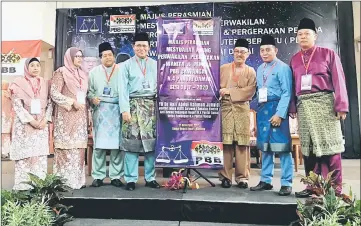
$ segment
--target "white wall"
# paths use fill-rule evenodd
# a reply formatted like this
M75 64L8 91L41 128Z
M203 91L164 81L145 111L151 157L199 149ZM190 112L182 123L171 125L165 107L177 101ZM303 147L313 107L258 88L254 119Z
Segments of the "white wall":
M50 44L50 45L55 46L55 36L56 14L56 2L2 2L2 40L6 41L23 40L42 40Z

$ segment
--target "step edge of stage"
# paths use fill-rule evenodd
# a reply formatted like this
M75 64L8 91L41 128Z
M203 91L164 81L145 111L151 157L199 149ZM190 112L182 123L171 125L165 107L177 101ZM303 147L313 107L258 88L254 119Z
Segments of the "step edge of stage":
M163 198L165 199L159 198L137 198L117 197L90 197L70 196L64 196L64 199L81 199L86 200L90 199L99 200L119 200L117 201L126 200L147 200L168 201L181 201L194 202L215 203L233 203L258 204L262 205L266 204L279 205L297 205L296 201L291 203L291 202L286 203L284 202L272 202L252 201L246 201L248 200L242 201L236 201L228 200L230 201L214 200L207 200L209 199L201 200L197 200L186 198Z

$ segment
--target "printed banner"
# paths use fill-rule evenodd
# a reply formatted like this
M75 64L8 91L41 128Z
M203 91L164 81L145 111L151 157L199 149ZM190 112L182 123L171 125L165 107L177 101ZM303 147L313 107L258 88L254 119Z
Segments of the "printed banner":
M110 24L109 33L135 33L136 29L136 15L111 15L110 18Z
M157 125L156 166L164 167L222 168L223 164L223 146L221 140L221 128L219 95L220 47L220 18L166 19L158 18L158 46L157 50L158 56L158 94Z
M1 66L1 71L2 75L11 76L24 75L24 67L25 61L29 58L36 57L40 58L41 50L41 40L26 40L22 41L2 41Z
M102 16L77 16L76 19L76 33L79 34L93 34L102 33Z

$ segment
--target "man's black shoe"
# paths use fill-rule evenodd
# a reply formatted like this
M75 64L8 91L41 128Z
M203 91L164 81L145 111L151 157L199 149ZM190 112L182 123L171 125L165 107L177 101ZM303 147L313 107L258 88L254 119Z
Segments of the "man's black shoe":
M308 189L305 189L299 192L295 192L296 199L297 198L307 198L311 196L312 195L312 191Z
M92 183L92 186L95 187L99 187L103 185L103 181L99 179L95 179Z
M270 184L260 181L258 185L254 187L250 187L250 190L253 191L259 191L268 190L272 190L273 188L274 187Z
M232 185L232 183L229 179L226 178L222 179L221 187L222 186L224 188L230 188Z
M111 185L112 185L116 187L121 187L125 185L120 181L122 180L119 179L115 179L111 180Z
M237 186L240 188L245 189L249 188L248 187L248 183L246 182L239 182Z
M128 184L127 182L126 189L127 190L131 191L135 190L135 183L133 182L129 182Z
M150 182L147 182L147 180L145 185L146 187L155 188L160 188L161 186L154 180Z
M291 194L292 192L292 187L288 186L281 186L281 188L279 192L279 195L282 196L287 196Z

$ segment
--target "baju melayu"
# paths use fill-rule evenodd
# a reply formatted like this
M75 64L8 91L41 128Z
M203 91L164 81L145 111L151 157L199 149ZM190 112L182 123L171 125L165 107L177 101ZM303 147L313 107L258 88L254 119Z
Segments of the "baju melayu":
M125 151L125 161L124 178L127 183L136 183L138 179L139 154L144 152L145 182L151 182L155 180L155 156L156 122L156 116L155 112L156 104L157 80L157 62L150 58L141 59L135 56L120 64L120 72L121 76L119 80L119 85L121 94L119 98L120 113L129 112L131 116L131 122L124 122L122 129L122 144Z
M115 64L111 67L106 67L102 65L97 66L89 72L89 88L88 97L90 101L97 96L101 100L98 106L91 104L92 109L94 152L93 150L92 167L92 178L102 180L106 177L106 150L111 150L110 153L109 176L111 180L116 179L120 179L124 173L123 167L124 163L124 153L121 149L121 130L122 120L119 109L119 92L118 81L120 74L119 66Z
M274 154L278 152L281 162L281 186L285 186L292 187L293 175L293 165L291 151L292 142L290 133L288 111L290 101L292 92L292 73L290 67L277 58L271 62L260 65L257 70L257 96L258 100L257 115L257 148L262 151L262 163L261 182L271 184L274 173ZM279 116L282 120L280 126L274 127L269 121L273 115Z
M290 108L290 113L298 113L298 120L301 145L301 150L305 158L306 174L313 170L316 174L321 174L325 177L330 172L335 170L332 179L335 186L336 193L341 193L342 189L342 178L341 153L344 152L344 143L342 134L340 120L336 119L337 112L348 112L349 103L345 81L345 77L340 59L333 50L326 48L315 46L305 51L301 51L294 55L291 60L291 66L293 71L294 83L294 92Z

